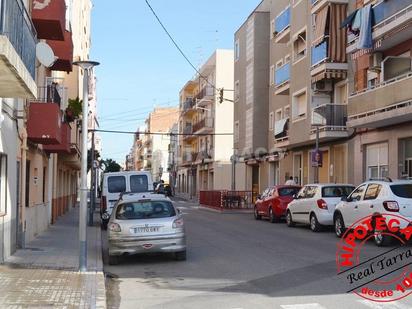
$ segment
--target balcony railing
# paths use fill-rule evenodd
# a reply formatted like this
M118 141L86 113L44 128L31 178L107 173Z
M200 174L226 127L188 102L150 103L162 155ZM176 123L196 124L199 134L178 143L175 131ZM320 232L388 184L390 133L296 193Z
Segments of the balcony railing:
M312 47L311 60L312 67L320 63L325 61L328 57L327 52L327 43L325 40L324 42L320 44L317 46Z
M194 100L190 98L191 99L187 99L183 104L183 111L187 111L191 109L195 106L195 100Z
M38 97L36 101L34 102L55 103L59 105L61 109L65 109L68 105L68 91L67 87L64 87L57 84L53 84L45 87L38 87Z
M192 134L193 133L193 129L192 125L186 125L183 130L183 134L188 135Z
M2 0L0 3L0 34L6 36L11 43L32 77L34 80L35 76L35 68L36 54L35 49L37 41L36 36L36 32L29 15L25 8L25 7L21 0Z
M206 97L214 96L215 93L213 88L210 86L207 86L203 87L196 97L196 99L200 101Z
M190 163L195 161L197 157L197 153L195 152L184 152L182 158L184 163Z
M213 118L205 118L201 120L193 125L193 132L196 132L204 128L208 128L209 129L213 128Z
M320 127L321 131L346 131L347 113L347 104L336 104L330 103L328 104L323 104L313 108L312 113L312 125Z
M290 17L291 12L290 7L287 7L280 15L276 17L275 22L275 30L277 33L281 33L282 32L290 26Z
M275 85L278 86L287 82L290 78L290 63L286 63L281 67L275 70Z
M391 17L397 13L400 12L409 6L411 6L411 1L409 0L398 0L394 1L383 1L379 3L373 7L373 14L375 23L375 26L381 23L387 19Z

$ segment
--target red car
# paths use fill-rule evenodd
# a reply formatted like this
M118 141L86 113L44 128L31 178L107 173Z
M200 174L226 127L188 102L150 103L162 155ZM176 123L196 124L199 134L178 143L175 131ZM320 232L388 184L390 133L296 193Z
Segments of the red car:
M279 185L274 187L268 188L259 196L255 204L254 211L254 216L256 220L261 220L263 216L269 218L269 221L273 223L275 222L279 222L281 218L285 216L287 207L289 203L293 200L293 196L298 193L301 188L300 186Z

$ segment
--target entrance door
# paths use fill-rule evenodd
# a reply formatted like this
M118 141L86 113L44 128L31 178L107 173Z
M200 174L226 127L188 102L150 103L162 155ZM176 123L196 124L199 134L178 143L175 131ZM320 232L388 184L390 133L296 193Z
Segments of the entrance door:
M294 154L293 159L293 170L294 168L293 174L295 182L299 185L302 185L303 168L302 163L303 165L302 154Z
M260 192L259 183L259 166L253 166L252 169L252 191L258 193Z
M412 158L406 158L405 161L405 169L404 178L411 179L412 179Z

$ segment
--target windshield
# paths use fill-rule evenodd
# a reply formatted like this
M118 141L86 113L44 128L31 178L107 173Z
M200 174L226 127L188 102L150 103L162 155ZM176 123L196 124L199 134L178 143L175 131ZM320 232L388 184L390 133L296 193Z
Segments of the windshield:
M391 185L390 187L393 193L397 196L403 198L412 198L412 184L402 184L398 185Z
M328 187L323 187L322 190L322 197L328 198L327 197L333 198L334 197L340 197L347 196L356 188L352 186L330 186Z
M111 193L118 193L125 192L126 190L126 180L124 176L109 176L107 182L108 180L108 192Z
M133 175L131 176L130 177L130 191L134 193L145 192L149 191L148 184L148 179L147 175Z
M289 187L287 188L282 188L278 189L278 192L279 196L292 196L298 193L300 189L299 187Z
M164 218L176 216L175 210L171 202L163 201L142 201L144 202L139 202L125 203L118 206L116 212L116 219L121 220L148 219Z

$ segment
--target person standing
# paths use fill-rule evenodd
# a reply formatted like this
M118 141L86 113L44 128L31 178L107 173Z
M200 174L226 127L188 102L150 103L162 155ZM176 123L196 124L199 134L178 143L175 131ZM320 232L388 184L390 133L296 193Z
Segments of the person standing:
M288 177L290 178L285 182L285 185L289 185L291 186L296 185L296 183L293 178L293 176Z

